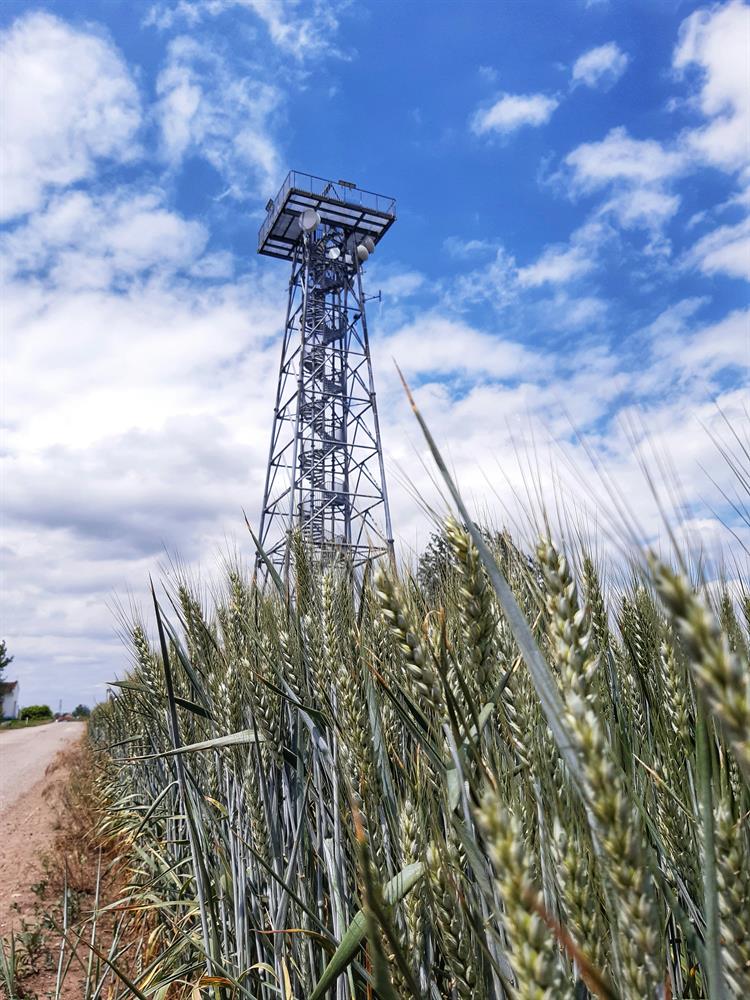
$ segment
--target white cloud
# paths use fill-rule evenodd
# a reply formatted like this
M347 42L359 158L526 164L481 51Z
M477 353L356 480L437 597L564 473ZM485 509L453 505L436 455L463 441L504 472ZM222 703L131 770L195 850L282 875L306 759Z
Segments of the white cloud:
M446 252L452 257L460 260L496 252L498 244L494 241L481 239L466 239L456 236L451 236L444 239L443 246Z
M449 319L437 312L426 315L394 332L379 344L378 350L384 357L393 357L407 374L432 375L445 375L502 378L515 378L544 367L545 362L520 344L491 334L484 333L464 322Z
M471 127L475 134L482 135L491 132L508 134L524 126L541 126L547 122L559 104L558 99L541 94L513 95L504 93L490 108L477 111L472 118Z
M710 275L721 273L750 281L750 217L736 224L720 226L700 239L688 254L688 261L705 273Z
M143 19L144 27L154 27L162 31L170 29L179 23L184 23L192 27L196 26L207 11L213 0L182 0L173 0L169 4L163 0L158 0L150 6Z
M194 221L188 221L165 207L163 192L155 189L144 192L117 190L105 195L96 196L82 191L73 191L53 197L44 210L36 213L28 221L1 237L6 273L31 272L52 278L55 283L71 288L106 288L116 281L130 281L152 268L163 274L193 265L205 247L208 235L204 225Z
M604 190L608 191L608 195L595 212L600 217L610 214L625 229L639 228L658 232L664 224L676 214L680 205L680 197L671 190L672 183L688 168L688 159L681 150L669 147L653 139L638 139L631 137L624 127L615 127L601 140L582 144L567 154L564 161L567 168L565 179L573 193L589 193Z
M696 11L683 21L673 57L673 67L684 76L690 69L697 70L697 85L689 102L708 120L704 125L684 131L669 143L632 137L623 126L612 129L602 140L584 143L566 155L564 177L575 192L607 191L607 196L596 211L599 216L610 215L625 229L646 229L652 233L652 252L667 253L671 250L660 234L665 224L677 214L681 199L674 189L676 180L708 164L730 172L740 171L742 185L750 191L750 78L747 46L750 35L750 6L737 1ZM723 227L701 239L686 259L709 275L719 272L745 277L748 269L747 229L744 223ZM588 69L595 75L597 66L617 65L617 47L612 43L581 56L572 75L585 83Z
M655 184L671 179L683 169L684 157L678 151L666 149L660 142L651 139L641 140L632 138L624 127L618 127L611 130L603 140L581 144L565 157L565 162L572 170L573 179L577 186L587 191L601 188L615 181L623 181L634 185Z
M676 215L680 205L680 197L657 187L636 187L621 191L602 204L599 212L614 214L624 229L634 228L657 229L664 223Z
M694 104L710 122L704 126L686 133L684 140L693 154L709 163L726 170L744 169L750 165L750 59L748 55L750 40L750 6L737 0L724 5L697 10L683 22L673 60L674 69L683 72L692 67L700 73L700 86Z
M235 272L235 262L234 257L229 251L216 251L205 255L191 266L190 273L193 277L213 279L229 279L233 277Z
M518 279L521 285L527 287L536 287L546 283L553 284L559 284L566 283L588 273L593 268L595 263L582 247L574 246L569 248L559 247L551 247L546 249L534 264L518 270Z
M601 249L613 236L612 228L601 220L593 220L573 231L567 244L555 244L545 247L535 261L520 267L514 257L495 241L487 242L481 249L496 248L494 256L490 261L481 261L482 254L472 246L466 253L459 244L458 254L475 265L444 284L441 306L447 313L458 312L466 315L478 304L485 309L490 308L508 331L514 330L522 340L527 329L587 330L601 322L607 311L606 303L594 294L569 294L565 287L592 271L598 266Z
M181 22L193 28L205 17L216 16L231 11L236 18L237 12L246 11L254 15L264 26L272 43L284 54L290 55L300 63L317 59L323 56L343 56L335 41L339 26L339 11L347 5L337 0L226 0L171 0L153 4L146 15L145 23L164 31Z
M655 473L653 455L668 456L680 481L679 494L685 501L682 517L709 517L707 502L720 509L723 501L706 476L726 483L726 467L703 426L717 427L718 404L730 419L741 422L748 406L748 390L723 390L721 373L737 354L737 317L730 316L718 324L685 326L698 304L684 308L681 336L688 348L678 367L673 347L662 338L659 347L651 341L634 345L638 356L630 358L620 341L616 354L603 348L600 338L579 338L573 350L552 353L537 346L538 368L518 360L512 371L493 377L479 369L465 379L464 356L470 353L475 366L494 336L469 327L437 329L437 365L428 351L439 317L431 316L393 334L396 345L404 336L400 355L410 364L409 378L420 408L465 494L481 517L500 525L519 520L524 538L528 522L518 518L519 498L527 497L531 478L552 515L562 490L584 526L597 509L602 522L622 533L623 523L616 517L609 523L613 495L632 512L645 537L657 543L663 528L660 513L640 470L640 452ZM380 409L384 416L384 436L391 461L398 465L414 493L441 511L442 504L417 458L426 452L417 430L412 426L402 393L385 362L394 344L389 340L375 346L379 377ZM391 478L400 538L410 538L417 530L414 513ZM729 538L719 525L712 554ZM610 483L607 488L595 468L601 468ZM495 355L489 351L489 368L495 367ZM656 378L644 382L641 375L654 373ZM576 439L575 431L583 433L585 445ZM600 544L606 541L600 529L596 532Z
M455 282L450 285L446 305L450 308L456 305L462 308L473 303L489 303L496 309L502 310L517 299L516 259L501 246L497 246L493 258L489 262L469 271L459 274Z
M664 371L660 361L666 362L681 380L688 379L708 385L715 385L715 376L727 369L743 370L750 374L750 310L734 310L718 321L692 328L686 323L675 323L670 331L657 324L655 330L651 330L652 348L656 368Z
M123 656L112 611L113 597L145 597L145 586L166 549L192 564L201 556L212 560L229 538L241 536L241 508L253 514L262 487L279 345L277 337L284 294L283 281L270 287L259 278L197 289L194 283L161 279L138 283L131 272L132 290L80 288L68 270L54 273L46 283L21 276L6 284L4 382L4 548L3 619L10 647L23 674L26 697L93 699L93 686L122 671Z
M745 310L735 310L722 319L691 334L684 343L677 347L676 354L680 365L684 371L695 374L702 378L709 374L721 372L727 368L743 369L750 373L750 309Z
M425 286L425 277L422 273L411 270L401 269L393 271L389 269L383 270L372 267L368 269L367 285L374 295L376 289L384 296L396 300L412 296Z
M648 340L655 343L661 340L685 335L689 322L699 310L710 302L710 298L694 296L677 301L662 312L643 331Z
M739 171L742 186L750 191L750 82L748 52L750 33L750 6L737 1L696 11L683 21L673 59L673 67L684 76L690 70L697 70L697 85L688 102L708 120L706 124L683 131L669 143L632 137L623 126L612 129L602 140L584 143L568 153L564 160L567 171L561 174L575 192L607 191L607 196L596 211L599 216L610 215L625 229L644 229L652 232L651 252L670 253L670 248L661 235L664 226L679 210L680 198L674 189L677 180L708 164L729 172ZM722 272L734 276L747 276L748 266L747 230L745 223L721 227L698 242L686 260L708 274ZM592 56L591 67L606 65L605 54L596 49L580 58ZM581 80L587 66L578 66ZM742 195L730 200L741 203Z
M234 75L219 54L189 36L179 36L170 43L167 64L158 76L156 115L161 128L163 152L167 160L176 167L188 153L205 158L229 183L233 192L243 196L275 192L282 173L280 155L272 130L273 116L282 101L281 90L252 75Z
M179 162L186 153L192 142L198 139L195 120L203 99L203 92L189 67L180 65L172 52L169 64L159 75L157 83L157 92L160 98L157 108L157 114L162 131L162 141L166 157L173 163Z
M300 4L298 0L229 0L232 4L249 8L263 21L274 44L300 61L325 54L338 54L332 43L338 29L337 5L327 0L312 0L311 4ZM308 16L299 16L299 10L308 10Z
M626 69L629 61L628 55L621 50L616 43L611 42L592 49L580 56L573 65L572 78L574 83L580 83L590 87L603 86L609 88L622 76Z
M97 159L132 160L138 153L134 140L141 121L139 94L129 73L117 50L103 37L73 27L53 15L37 12L18 18L0 37L0 109L4 150L0 162L0 218L12 218L36 209L50 188L64 187L93 175Z
M541 300L538 310L541 316L546 316L547 320L546 325L548 329L577 331L579 334L601 325L608 310L607 303L602 299L593 295L573 296L558 291L550 300Z
M547 285L555 286L568 284L588 274L597 267L601 249L612 237L612 228L600 219L594 219L575 229L566 244L554 244L546 246L534 262L515 269L514 276L519 289L536 288ZM566 307L559 311L557 321L562 323L565 316L572 315L572 322L576 322L576 317L583 319L581 311L583 299L577 299L578 304L571 315L572 300L566 300ZM588 318L594 298L584 297L589 304L585 307ZM562 303L558 297L554 302L554 308L559 310Z

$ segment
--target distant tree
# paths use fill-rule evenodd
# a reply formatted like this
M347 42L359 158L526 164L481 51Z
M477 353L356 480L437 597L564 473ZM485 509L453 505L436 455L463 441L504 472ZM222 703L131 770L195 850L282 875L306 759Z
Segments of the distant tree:
M72 715L76 718L87 718L91 715L91 711L88 705L80 704L73 710Z
M53 719L53 714L51 708L47 705L32 705L26 707L21 710L20 717L23 721L27 719L32 721L44 719Z
M4 639L0 641L0 681L2 680L4 671L14 659L13 655L8 657L6 643Z

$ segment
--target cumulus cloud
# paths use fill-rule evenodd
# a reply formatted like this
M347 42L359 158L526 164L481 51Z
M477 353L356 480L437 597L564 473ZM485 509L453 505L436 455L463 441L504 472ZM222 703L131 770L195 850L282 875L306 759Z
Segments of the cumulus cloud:
M575 193L605 192L607 196L598 208L598 216L611 215L624 228L639 228L657 231L667 221L675 215L680 205L680 198L672 189L672 184L687 168L688 160L683 152L653 139L639 139L632 137L624 127L615 127L601 140L581 144L565 156L566 177Z
M183 413L179 419L168 418L161 427L125 430L102 435L91 445L77 448L61 442L36 451L31 462L19 453L8 461L8 482L3 509L10 525L34 525L39 532L61 532L93 550L96 544L104 545L112 558L131 559L149 555L157 559L164 550L180 551L184 559L199 555L201 536L213 530L218 519L228 521L237 514L243 479L241 472L244 451L227 432L223 422L208 415L198 417ZM174 492L175 484L183 477L189 478L191 489ZM128 422L123 412L120 422Z
M717 322L706 326L692 333L684 344L676 345L680 367L689 374L703 378L708 374L714 375L730 368L750 373L750 309L733 311Z
M419 272L396 266L390 266L376 265L368 268L368 287L393 301L411 297L416 293L424 288L426 282L425 275Z
M689 82L690 90L686 103L707 119L704 125L686 129L666 143L652 138L635 138L622 126L611 129L604 139L583 143L567 154L561 174L574 194L603 192L604 199L595 211L599 217L609 215L624 229L647 229L652 235L652 251L669 254L670 248L662 236L664 225L676 216L682 202L675 188L678 180L708 165L738 175L744 194L750 189L750 88L748 84L747 39L750 35L750 6L735 0L724 5L697 10L682 22L673 58L673 68ZM734 277L748 276L748 241L746 220L706 234L683 259L706 274L724 273ZM573 76L586 83L587 67L595 77L597 66L618 65L616 46L612 43L584 54L575 65ZM729 200L741 206L743 194Z
M427 347L439 317L427 316L395 331L387 340L374 342L377 364L393 352L399 363L411 364L410 381L421 409L463 488L483 517L496 517L496 523L515 523L525 535L526 525L519 515L518 496L526 496L530 476L538 481L539 493L552 511L560 489L579 499L584 521L612 508L610 489L629 505L645 538L657 540L663 524L639 466L641 451L653 467L653 454L670 456L682 487L685 517L706 509L706 499L720 509L723 500L707 479L707 472L718 482L727 480L721 457L704 428L711 427L721 436L719 406L731 420L740 420L748 405L747 390L724 389L723 372L736 363L739 316L728 316L725 321L701 325L694 317L699 304L692 304L673 329L687 348L676 367L675 350L664 334L658 339L635 337L632 355L620 340L616 351L607 350L599 337L581 337L569 353L536 348L536 367L521 357L493 378L495 356L490 350L488 370L476 370L466 379L464 353L484 351L493 337L466 324L459 327L446 324L438 337L438 362L431 360ZM414 456L424 452L417 430L410 431L408 409L386 363L379 364L379 390L389 455L416 492L440 510L442 505ZM412 516L398 483L393 491L401 537L409 537ZM601 466L610 482L607 488L594 469ZM719 526L714 548L728 537ZM585 446L577 440L573 428L585 435Z
M601 214L613 214L624 229L636 228L658 230L677 213L680 205L680 199L678 195L656 186L635 186L618 190L598 209Z
M221 56L190 36L179 36L170 43L166 64L158 76L156 114L161 130L163 154L174 167L190 154L204 158L224 177L235 193L243 195L274 192L282 174L280 153L272 130L273 114L283 100L279 88L253 75L237 75L231 71Z
M541 367L546 363L519 343L480 331L468 324L434 312L403 327L385 339L380 349L384 356L396 357L406 374L433 375L448 375L501 378L517 378Z
M462 308L474 303L490 303L496 310L502 310L517 300L516 260L502 245L497 245L494 254L490 261L460 274L450 288L449 299L451 303L457 304Z
M686 134L685 141L695 155L714 165L727 170L743 169L750 165L750 79L748 73L748 40L750 36L750 6L737 0L723 6L698 9L683 22L673 60L675 70L684 73L691 69L698 70L699 86L694 103L703 116L709 120L707 124Z
M582 247L551 247L545 250L535 263L519 269L518 280L522 286L535 287L548 283L553 284L566 283L587 273L594 267L594 262Z
M609 88L622 76L626 69L629 61L628 55L622 51L616 43L611 42L594 48L581 55L574 64L572 70L572 79L574 84L582 84L592 88L599 87Z
M721 226L705 235L696 243L687 256L688 263L692 264L708 275L720 273L750 281L750 217L736 224Z
M492 259L483 260L485 253L471 252L458 257L473 265L443 284L441 307L448 313L471 314L478 307L486 313L489 309L506 333L523 341L530 330L555 330L559 335L575 329L580 334L602 323L607 311L607 304L601 297L579 287L572 291L566 287L578 282L599 266L599 253L612 236L611 227L600 221L592 221L575 230L567 243L547 245L535 260L520 267L515 257L495 241L488 241L487 248L495 247ZM487 348L479 343L476 347L484 353Z
M488 286L489 295L494 295L499 285L504 289L503 304L514 303L514 308L518 305L519 297L528 290L550 286L563 286L583 278L597 267L599 252L612 236L612 230L604 221L594 219L575 229L566 243L557 243L545 246L537 258L530 263L519 266L514 258L492 241L470 241L466 244L449 242L446 249L459 259L477 258L495 247L495 260L473 272L477 287ZM595 299L589 295L575 300L577 304L572 306L573 299L567 299L564 305L559 297L554 300L554 308L557 312L556 322L565 326L568 317L573 322L586 321L600 311L599 306L594 307Z
M19 269L5 285L4 458L6 472L4 498L5 580L2 611L13 650L24 664L25 694L90 700L104 695L96 686L122 669L123 656L114 632L113 599L144 598L148 576L165 553L178 554L186 563L227 550L227 537L238 537L243 506L253 515L262 485L279 343L277 339L284 288L254 274L233 282L188 282L171 268L150 270L162 239L152 248L148 219L141 219L136 240L123 219L116 221L111 243L102 243L104 256L115 256L120 270L106 282L88 287L70 267L62 267L49 247L34 248L37 233L27 235L25 252L37 254L34 274ZM72 216L56 223L56 241L69 253L86 258L103 237L95 224L101 205L92 204L93 223L79 204L80 247L74 246ZM181 253L181 267L189 268L191 253L201 261L203 234L194 243L190 223L169 212L169 227L187 226L188 235Z
M31 272L69 288L105 288L117 281L129 282L153 268L164 274L195 265L208 240L207 230L201 223L183 218L165 206L163 190L134 191L126 189L116 189L100 195L78 190L55 195L46 206L21 225L3 235L1 244L6 273L11 276L23 272Z
M748 39L750 35L750 5L732 1L726 5L696 11L683 22L673 60L674 69L684 76L693 72L697 87L690 104L707 120L705 124L686 130L681 137L681 143L696 166L707 164L732 174L737 173L742 190L734 202L747 210L750 187L750 76L748 72ZM732 277L750 279L750 223L747 216L738 223L720 226L699 239L686 258L687 262L709 275L722 273Z
M717 384L716 377L730 369L744 373L750 373L750 309L732 311L718 321L701 325L678 322L668 333L661 329L656 336L651 330L654 367L658 370L663 370L663 363L669 363L673 369L673 377L683 381L688 380L712 386Z
M272 3L267 0L229 0L230 5L250 8L263 21L273 42L283 51L289 53L299 60L314 58L324 54L339 54L333 43L339 24L337 13L338 5L327 0L312 0L312 4L300 4L298 0L282 0ZM308 9L310 14L300 16L300 12Z
M504 94L489 108L478 110L471 119L471 128L475 134L482 135L493 132L501 134L509 134L525 126L541 126L549 120L559 103L556 98L539 93L523 95Z
M497 248L496 242L484 239L466 239L456 236L449 236L443 242L443 249L452 257L460 260L496 252Z
M565 162L571 168L574 182L583 190L594 190L616 181L622 181L635 185L658 184L673 177L684 167L684 156L677 151L668 149L658 141L651 139L637 139L630 136L624 127L616 127L610 131L603 140L581 144L565 157Z
M193 27L206 17L214 17L228 11L235 15L244 11L254 15L264 26L270 39L280 51L301 63L325 56L342 55L335 42L339 26L339 12L347 5L336 0L309 0L303 4L298 0L177 0L177 2L157 2L150 7L144 22L164 30L181 23Z
M37 12L20 17L0 36L0 115L3 125L4 152L0 160L0 217L10 219L38 208L49 189L60 188L92 176L97 160L131 161L137 154L136 136L142 117L137 87L119 53L107 39L89 31L80 30L49 14Z
M41 13L20 18L3 34L4 213L18 220L2 234L4 277L4 387L3 444L7 475L4 502L5 580L2 610L14 653L24 662L24 688L29 698L95 700L122 663L111 607L115 593L137 600L160 553L177 552L188 562L223 548L240 523L243 506L252 514L262 488L284 297L283 275L248 265L235 277L236 262L228 250L208 248L208 226L181 214L157 176L164 163L176 168L190 155L204 155L234 191L245 195L275 187L279 179L279 153L269 124L284 95L257 72L239 74L202 39L174 38L157 81L158 101L147 117L160 127L163 153L138 180L103 183L99 161L129 162L141 153L134 144L143 120L138 91L120 55L94 26L81 30ZM290 52L295 40L277 29L276 47Z

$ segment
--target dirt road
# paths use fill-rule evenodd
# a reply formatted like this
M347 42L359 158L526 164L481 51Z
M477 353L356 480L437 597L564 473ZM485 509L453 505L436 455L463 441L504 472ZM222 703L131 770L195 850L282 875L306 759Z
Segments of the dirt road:
M0 823L13 803L43 777L47 767L59 751L81 737L86 725L79 723L52 723L48 725L4 732L0 729Z
M30 885L41 875L40 853L50 847L54 836L55 824L59 822L54 805L54 797L67 778L64 768L51 767L59 751L71 746L84 735L85 723L54 723L47 726L0 732L0 887L0 937L7 933L27 907Z

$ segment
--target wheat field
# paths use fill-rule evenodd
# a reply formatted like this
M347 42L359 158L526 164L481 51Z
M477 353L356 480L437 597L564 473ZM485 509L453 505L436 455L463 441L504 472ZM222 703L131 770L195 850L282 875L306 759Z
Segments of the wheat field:
M461 515L447 517L415 572L381 562L356 579L344 564L322 563L296 538L288 587L273 579L262 589L237 565L229 567L222 590L209 596L179 575L154 602L154 615L128 624L132 668L114 698L98 707L90 723L108 808L106 833L127 847L130 886L123 904L147 920L150 945L127 971L129 996L247 998L587 998L741 997L750 995L750 591L741 580L706 588L683 567L639 554L621 565L593 557L582 543L556 543L547 536L525 551L507 533L482 531Z

